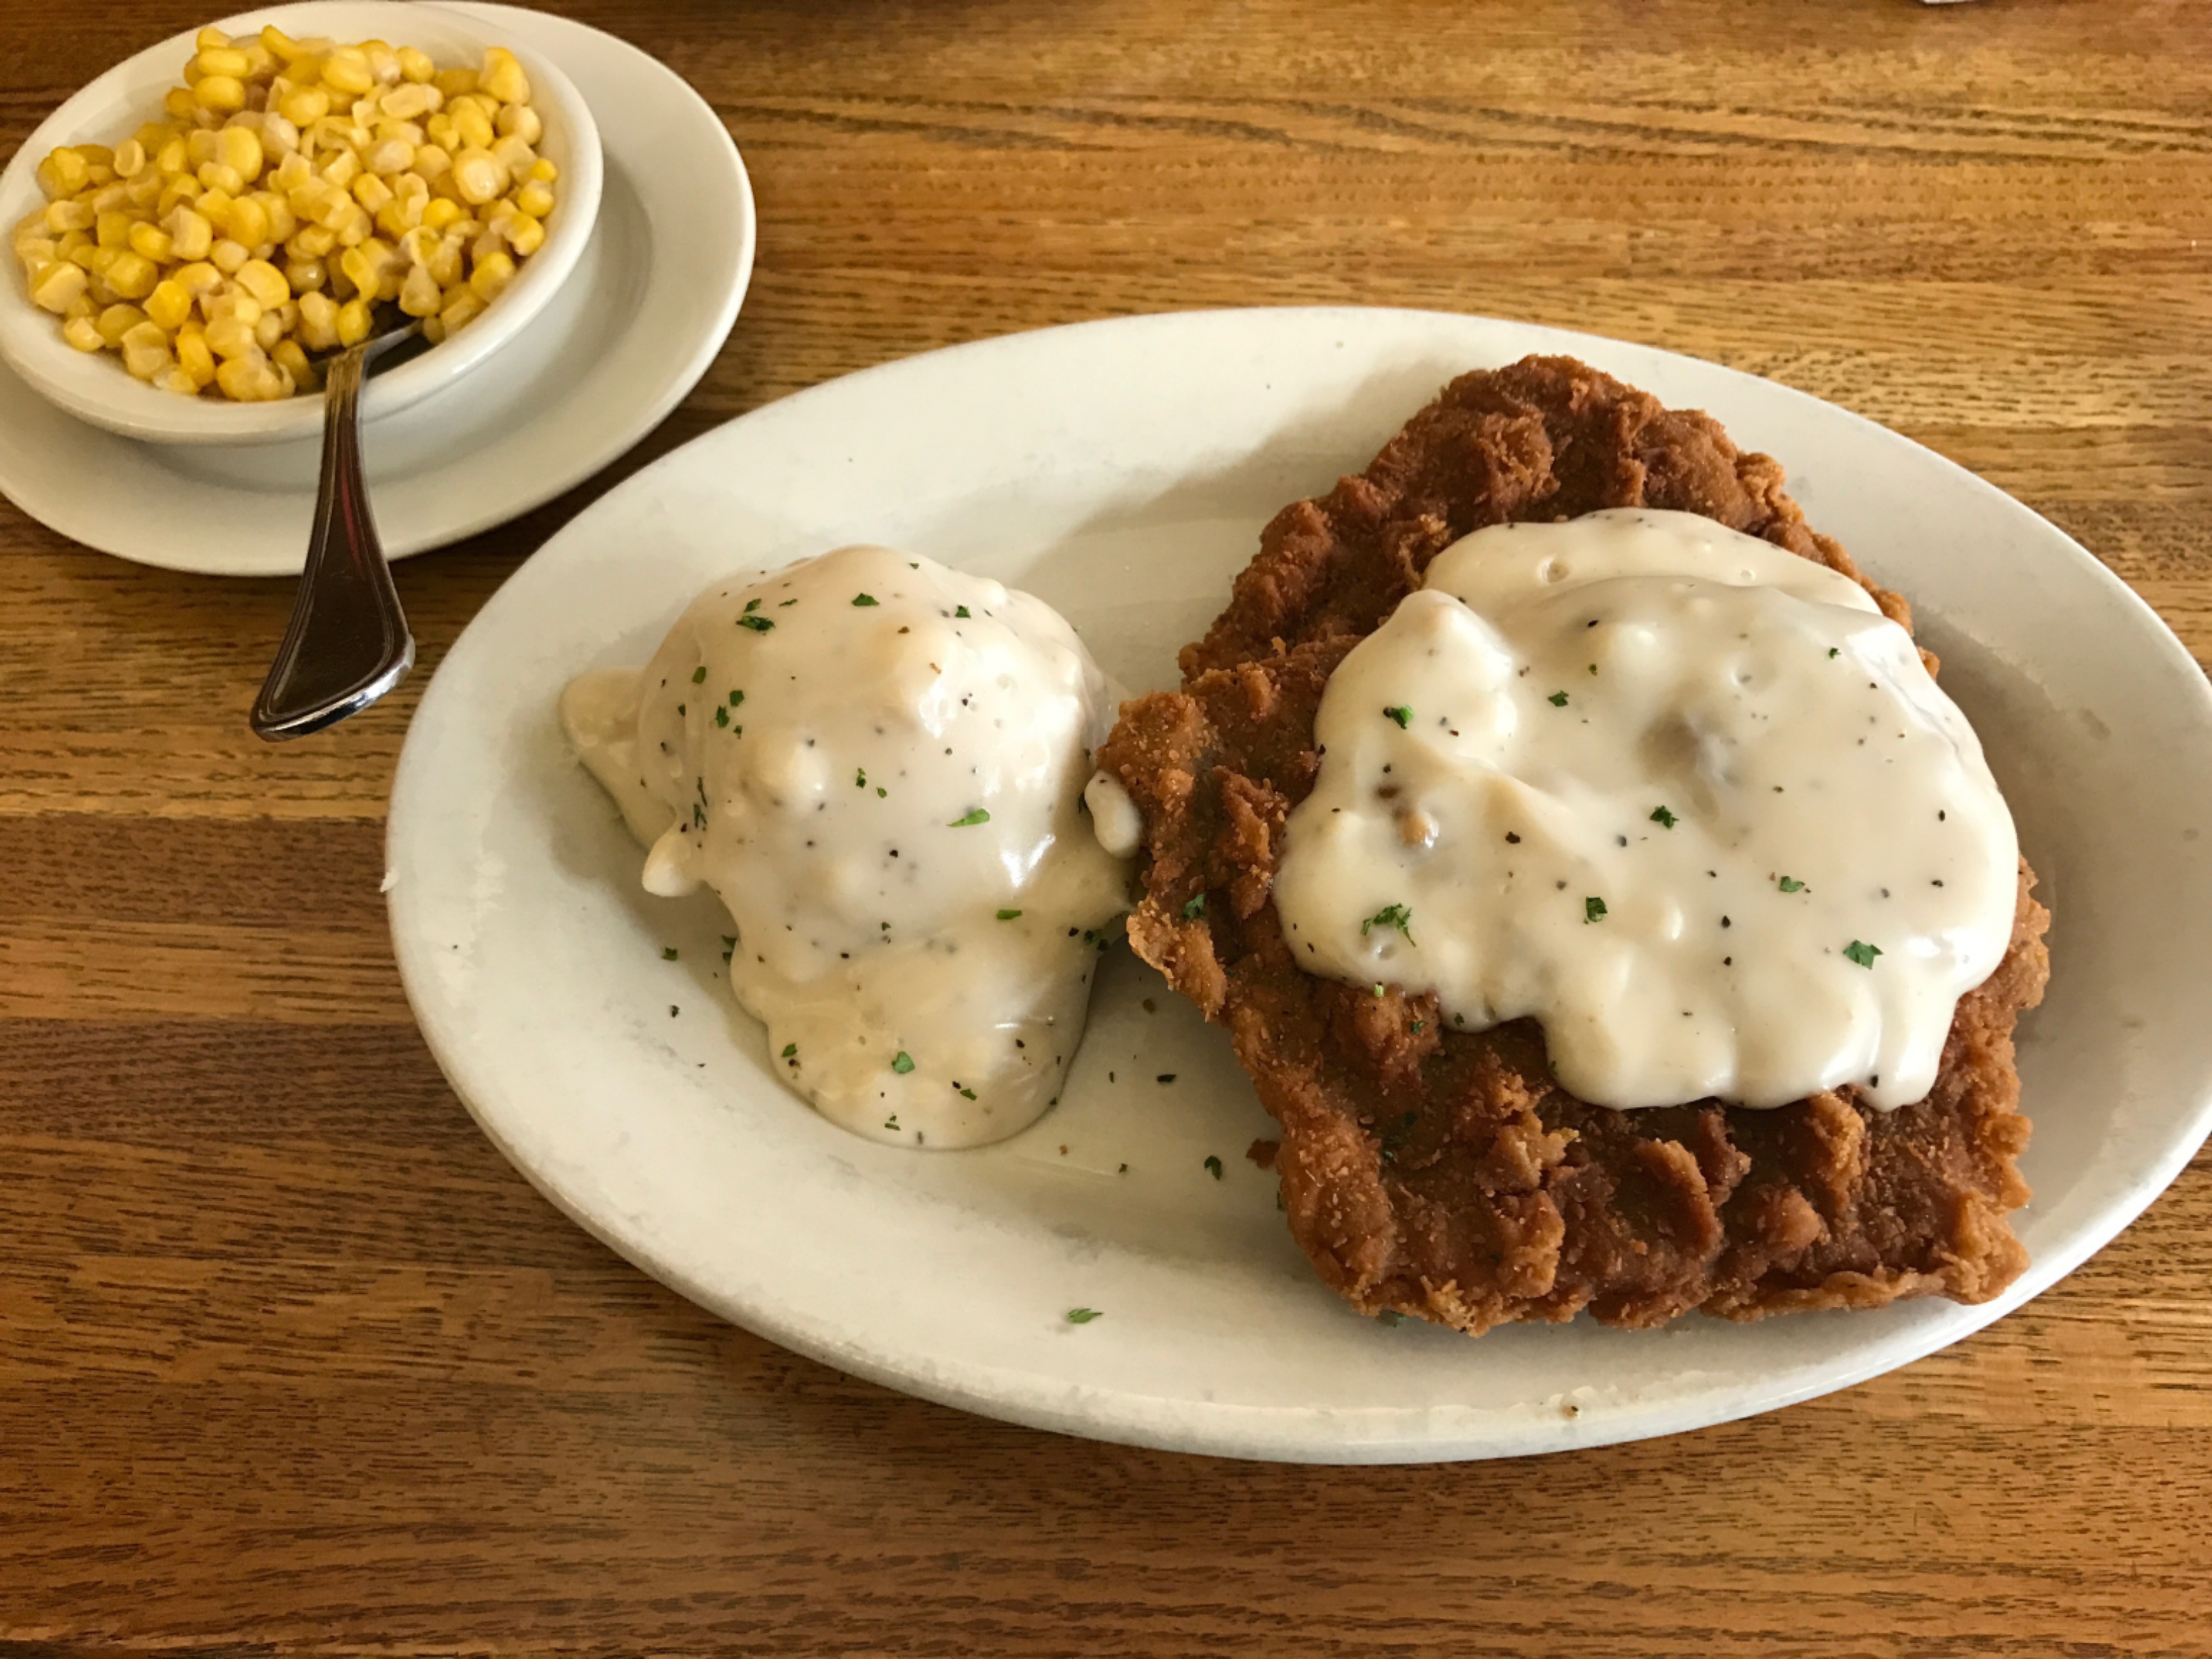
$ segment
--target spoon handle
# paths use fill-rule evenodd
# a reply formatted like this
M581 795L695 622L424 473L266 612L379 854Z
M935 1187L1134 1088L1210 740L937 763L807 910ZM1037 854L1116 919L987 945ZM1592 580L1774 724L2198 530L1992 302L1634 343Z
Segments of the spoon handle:
M324 441L313 529L289 624L249 718L254 732L272 743L317 732L368 706L398 684L414 665L415 648L369 507L362 461L357 407L369 348L379 341L350 349L328 362L325 373Z

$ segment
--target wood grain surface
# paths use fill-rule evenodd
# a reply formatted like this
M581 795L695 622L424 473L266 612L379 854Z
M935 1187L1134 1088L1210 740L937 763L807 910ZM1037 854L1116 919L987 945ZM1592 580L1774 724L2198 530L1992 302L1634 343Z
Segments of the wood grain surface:
M2110 1249L2027 1308L1945 1353L1831 1398L1702 1433L1540 1461L1370 1470L1256 1467L1075 1442L969 1418L849 1380L714 1321L629 1268L556 1216L474 1131L409 1021L377 893L386 786L424 674L338 732L272 749L243 720L289 604L289 585L175 576L88 553L0 506L0 1645L19 1653L714 1651L789 1655L2212 1654L2212 1160L2200 1160ZM656 453L772 398L906 353L1018 328L1164 308L1303 301L1409 304L1518 317L1647 341L1770 375L1893 425L1990 478L2073 532L2154 605L2203 659L2212 647L2212 9L2193 0L585 0L565 9L664 58L715 105L753 169L763 229L751 297L711 373L662 430L605 477L515 525L399 569L428 669L503 577L589 498ZM203 16L177 0L129 8L0 7L0 151L104 65Z

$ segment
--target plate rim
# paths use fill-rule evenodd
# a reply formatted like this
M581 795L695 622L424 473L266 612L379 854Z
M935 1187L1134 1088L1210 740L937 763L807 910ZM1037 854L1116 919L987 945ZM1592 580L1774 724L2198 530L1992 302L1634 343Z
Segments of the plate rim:
M1523 1425L1482 1441L1378 1437L1316 1443L1311 1435L1275 1434L1251 1419L1287 1414L1275 1408L1185 1400L1171 1401L1182 1420L1144 1409L1162 1401L1127 1390L1053 1384L1062 1403L991 1392L987 1383L1008 1368L958 1368L957 1360L924 1376L778 1309L735 1308L648 1241L625 1237L584 1209L532 1164L456 1073L471 1068L418 993L430 982L426 963L413 963L401 915L404 883L390 895L393 942L410 1009L453 1090L486 1137L562 1214L623 1259L716 1316L818 1363L908 1395L1002 1421L1102 1441L1242 1459L1339 1465L1463 1461L1597 1447L1717 1425L1850 1388L1971 1336L2065 1278L2134 1221L2185 1169L2212 1129L2212 1076L2203 1079L2181 1128L2143 1175L2055 1249L2039 1254L2016 1283L1989 1304L1941 1304L1943 1318L1871 1335L1844 1359L1784 1369L1780 1386L1745 1382L1713 1395L1692 1395L1582 1423ZM1540 350L1675 359L1741 380L1904 444L1971 488L1981 507L2027 515L2059 543L2075 570L2105 588L2174 669L2197 665L2154 609L2065 531L1968 469L1868 416L1778 381L1665 348L1524 321L1413 307L1287 306L1193 308L1049 325L969 341L870 366L769 403L700 434L623 482L547 540L541 555L610 504L690 450L750 424L790 417L821 398L848 397L888 376L927 373L935 362L1028 350L1040 337L1206 325L1220 319L1397 318L1507 329ZM422 754L415 728L444 710L434 677L410 727L394 781L386 838L386 869L396 869ZM2195 672L2195 723L2212 734L2212 682ZM454 643L449 662L508 594L504 584ZM1376 1415L1410 1415L1413 1407L1376 1407Z

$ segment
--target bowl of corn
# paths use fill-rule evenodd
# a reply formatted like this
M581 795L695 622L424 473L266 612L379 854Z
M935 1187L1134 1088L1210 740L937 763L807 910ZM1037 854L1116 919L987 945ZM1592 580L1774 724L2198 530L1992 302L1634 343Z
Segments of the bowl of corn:
M9 235L9 276L0 279L0 358L49 400L78 418L136 440L176 444L258 444L311 437L320 429L319 363L358 340L416 319L436 347L368 384L361 409L365 422L394 414L448 386L514 339L552 297L591 238L603 170L596 126L572 83L547 61L501 43L492 27L463 14L391 0L317 0L241 15L149 47L78 92L34 131L0 177L0 222Z

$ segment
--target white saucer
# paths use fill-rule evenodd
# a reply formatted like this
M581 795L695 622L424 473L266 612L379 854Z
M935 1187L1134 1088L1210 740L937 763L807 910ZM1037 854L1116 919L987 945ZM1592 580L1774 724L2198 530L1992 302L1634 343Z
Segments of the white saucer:
M744 164L717 115L684 81L651 57L603 32L523 8L458 0L449 8L488 21L564 70L592 109L605 149L605 184L595 234L560 294L511 343L457 386L363 433L376 519L387 554L396 558L447 544L517 517L599 471L659 423L706 372L733 323L750 278L756 243L755 207ZM184 448L135 443L66 416L0 366L0 492L31 516L86 545L142 563L210 574L282 575L301 569L313 512L319 440L257 447Z
M2112 1237L2185 1166L2211 1125L2212 695L2193 659L2144 603L2063 532L1985 483L1897 434L1786 387L1659 350L1516 323L1409 312L1289 309L1133 318L984 341L818 386L708 433L613 489L547 543L485 605L441 665L410 730L393 791L387 847L394 944L408 995L434 1055L488 1134L555 1204L650 1273L744 1327L844 1370L970 1410L1070 1433L1223 1455L1334 1462L1419 1461L1542 1452L1668 1433L1780 1407L1877 1375L1967 1335L2054 1283ZM1975 723L2054 913L2049 996L2020 1030L2032 1205L2012 1218L2032 1264L2000 1298L1626 1332L1592 1324L1512 1328L1480 1340L1360 1319L1304 1263L1247 1146L1274 1133L1219 1032L1121 949L1103 964L1090 1025L1057 1108L1002 1145L930 1157L869 1143L830 1126L779 1083L759 1025L737 1010L718 968L725 918L708 892L672 902L641 891L640 849L562 738L554 705L572 673L644 659L693 592L715 577L855 541L885 541L1030 589L1070 618L1109 673L1136 689L1176 683L1175 649L1206 628L1275 511L1356 470L1452 374L1535 351L1571 351L1679 406L1710 410L1741 444L1777 456L1810 519L1910 599L1948 689Z

